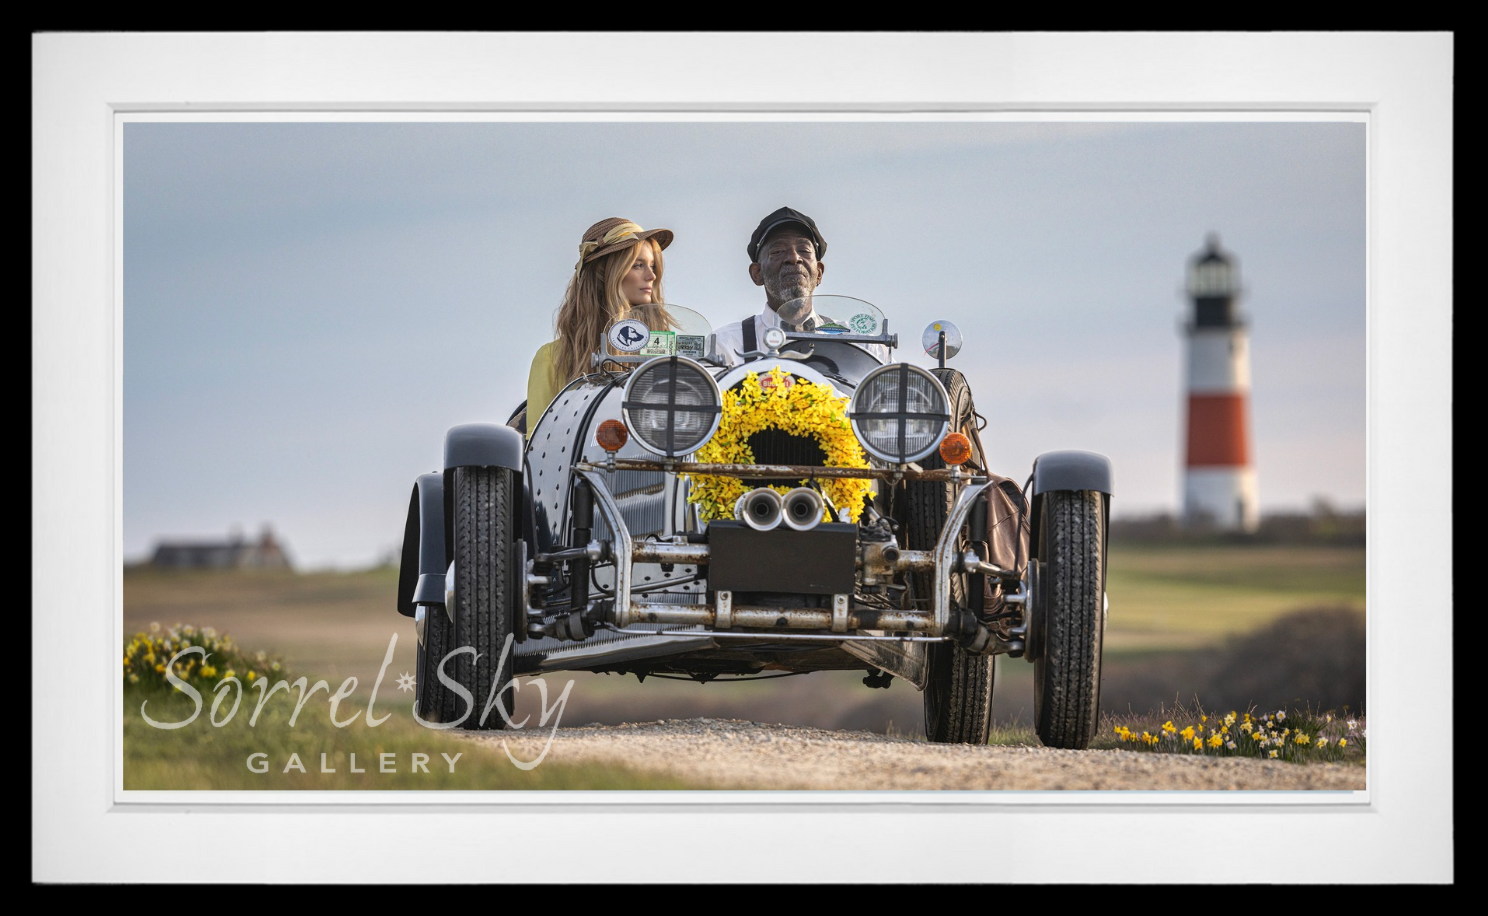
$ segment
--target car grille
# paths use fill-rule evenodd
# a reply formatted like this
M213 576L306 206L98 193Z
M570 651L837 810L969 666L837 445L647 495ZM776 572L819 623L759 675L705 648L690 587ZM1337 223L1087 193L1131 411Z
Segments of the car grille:
M749 447L754 456L754 464L792 465L821 467L826 465L826 454L813 437L789 434L777 429L769 428L751 435L748 440ZM781 484L785 481L744 478L744 483L752 488Z

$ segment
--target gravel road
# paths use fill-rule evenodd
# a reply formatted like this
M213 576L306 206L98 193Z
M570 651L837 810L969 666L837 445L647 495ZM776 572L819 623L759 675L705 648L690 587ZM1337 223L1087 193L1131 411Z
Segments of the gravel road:
M1365 768L1335 764L1302 764L1235 758L1216 758L1110 750L1072 751L1033 747L938 745L861 731L837 731L727 719L692 718L606 726L596 725L558 729L545 761L614 764L675 776L697 785L723 789L795 789L1210 790L1364 790ZM463 734L472 740L497 744L504 740L516 758L529 761L541 755L548 729Z

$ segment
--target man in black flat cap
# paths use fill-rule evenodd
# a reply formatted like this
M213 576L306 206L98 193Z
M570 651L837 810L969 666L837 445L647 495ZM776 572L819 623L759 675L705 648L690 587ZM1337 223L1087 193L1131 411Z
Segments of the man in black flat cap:
M749 274L754 283L765 289L766 305L761 314L721 327L715 335L717 355L728 364L738 364L740 354L759 349L759 335L765 328L780 327L792 331L812 331L823 321L814 312L811 296L823 278L826 243L812 218L789 207L783 207L763 218L751 236L747 250L750 258Z

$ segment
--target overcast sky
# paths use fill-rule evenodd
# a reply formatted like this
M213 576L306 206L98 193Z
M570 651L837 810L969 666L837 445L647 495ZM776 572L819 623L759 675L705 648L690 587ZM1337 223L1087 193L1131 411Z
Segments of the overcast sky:
M124 557L139 558L160 538L220 537L237 525L250 534L271 522L302 567L367 565L398 544L413 477L440 466L443 430L460 422L503 421L524 395L530 354L546 340L584 228L608 215L675 230L664 279L667 298L722 324L758 310L763 298L747 277L746 240L761 216L783 205L811 214L828 242L823 292L857 296L881 306L907 345L899 354L928 366L914 345L927 322L948 317L962 327L967 347L953 362L972 382L994 470L1022 480L1037 453L1065 447L1102 451L1114 461L1116 515L1178 510L1181 490L1184 266L1212 230L1238 258L1251 328L1253 440L1262 510L1305 508L1319 496L1347 509L1363 506L1365 487L1365 131L1362 123L1022 123L873 120L869 122L126 123L123 148Z

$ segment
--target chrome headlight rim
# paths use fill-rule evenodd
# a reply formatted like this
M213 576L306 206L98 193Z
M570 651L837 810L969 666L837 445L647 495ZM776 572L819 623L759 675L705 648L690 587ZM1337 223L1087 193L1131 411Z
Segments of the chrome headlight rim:
M854 434L864 449L873 457L890 464L906 464L918 461L934 453L949 431L950 423L949 397L942 383L930 372L918 366L903 362L884 365L870 372L859 382L854 393L849 418ZM901 456L877 448L861 424L868 420L898 420L896 442L904 449L907 420L924 419L938 421L938 429L930 436L928 445L921 450ZM900 386L899 411L889 413L862 410L864 400L874 391L873 383L887 373L898 373ZM929 382L941 408L939 411L919 412L903 410L905 402L904 392L908 389L910 375L916 375Z
M631 372L623 391L621 409L624 421L634 440L648 451L667 459L675 459L691 454L711 440L722 421L722 394L717 382L704 366L690 358L675 356L659 356L642 364ZM668 448L659 448L648 440L631 411L635 410L657 410L659 405L634 401L633 388L652 372L663 371L667 365L672 367L672 400L662 408L668 411ZM712 402L708 405L675 405L676 372L684 367L706 381ZM699 413L711 416L711 421L702 437L694 444L684 449L675 448L676 415L680 412Z

